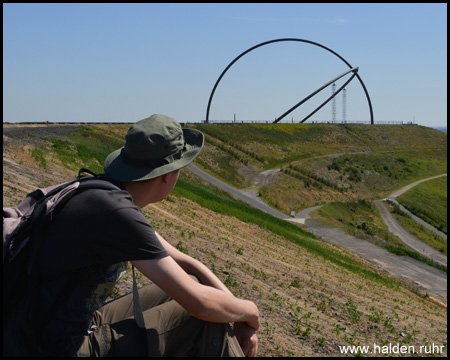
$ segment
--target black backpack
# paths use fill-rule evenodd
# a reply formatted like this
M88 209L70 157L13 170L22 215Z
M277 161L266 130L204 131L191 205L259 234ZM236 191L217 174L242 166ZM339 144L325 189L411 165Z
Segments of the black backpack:
M34 294L37 282L37 273L33 267L38 256L40 243L44 237L44 228L70 199L80 190L90 188L112 190L120 190L117 186L108 181L101 180L98 175L84 168L79 171L77 179L50 187L38 189L27 195L25 199L17 206L3 208L3 318L4 322L15 306L27 295L27 301L23 309L28 312L27 319L33 324L32 318L36 316L33 304ZM139 328L145 329L145 325L135 277L135 271L133 266L133 291L135 320ZM36 345L39 346L39 340L38 329L35 329L36 337ZM92 176L82 176L83 173L88 173Z
M120 189L108 181L100 180L99 176L86 169L80 169L77 179L47 188L38 189L27 195L25 199L17 206L3 208L3 319L5 320L12 309L27 293L33 294L33 286L36 282L36 273L33 268L35 261L38 257L40 244L42 240L45 227L78 190L89 188L110 189ZM81 176L85 171L94 176Z

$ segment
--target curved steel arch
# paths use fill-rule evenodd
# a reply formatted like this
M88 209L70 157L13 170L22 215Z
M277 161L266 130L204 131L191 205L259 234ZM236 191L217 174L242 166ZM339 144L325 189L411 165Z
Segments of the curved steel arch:
M330 52L336 56L340 59L351 69L353 68L343 57L334 51L325 46L315 42L307 40L294 38L283 38L281 39L277 39L264 42L254 46L245 51L235 58L225 69L219 77L214 86L212 91L208 102L205 123L209 123L209 115L211 102L216 89L219 83L225 74L234 63L242 57L251 51L259 47L273 43L277 42L290 41L302 42L314 45L322 48ZM374 124L373 113L371 101L367 90L362 80L356 71L355 74L362 86L367 98L370 112L371 120L371 124Z

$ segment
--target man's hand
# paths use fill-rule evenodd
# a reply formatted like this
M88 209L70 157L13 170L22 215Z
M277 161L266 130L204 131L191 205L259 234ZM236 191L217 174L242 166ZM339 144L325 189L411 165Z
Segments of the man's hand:
M244 322L235 322L233 329L235 335L240 345L243 352L246 357L254 357L257 355L258 345L258 339L256 335L255 329L251 327Z

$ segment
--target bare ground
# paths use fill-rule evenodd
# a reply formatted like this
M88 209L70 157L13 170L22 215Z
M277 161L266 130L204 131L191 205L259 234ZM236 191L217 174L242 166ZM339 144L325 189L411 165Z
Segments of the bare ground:
M171 244L184 247L190 255L202 261L218 275L237 296L252 300L258 305L261 315L261 327L259 331L259 356L343 356L338 346L349 345L369 346L369 352L376 344L382 352L388 351L389 345L394 351L392 355L397 356L394 345L408 345L406 355L424 356L431 345L440 346L445 345L441 356L447 356L447 300L428 296L399 281L394 287L388 287L351 272L312 254L281 237L270 233L254 225L241 222L235 218L218 214L186 199L170 196L167 200L147 207L144 211L150 222ZM57 159L47 159L48 169L44 170L30 155L30 149L36 144L46 144L38 138L44 132L48 138L51 126L10 131L4 125L3 144L3 206L17 204L26 194L36 188L75 178L75 174L59 165ZM329 243L335 250L367 265L369 269L388 278L393 278L390 274L347 250ZM131 290L131 277L129 271L117 286L117 293L122 294ZM142 277L139 282L144 285L149 282ZM363 356L377 356L375 352ZM61 136L59 128L56 136ZM36 136L30 137L31 132Z

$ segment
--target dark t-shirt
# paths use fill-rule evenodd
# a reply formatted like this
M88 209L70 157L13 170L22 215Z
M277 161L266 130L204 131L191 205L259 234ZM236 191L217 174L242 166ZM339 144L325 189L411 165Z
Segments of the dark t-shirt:
M80 336L87 334L95 310L103 306L107 297L111 295L116 282L127 267L127 261L162 258L169 255L156 236L154 231L138 207L134 205L130 194L124 190L110 190L88 189L82 191L71 199L56 217L50 225L39 255L39 278L43 281L39 287L37 299L38 328L41 335L41 344L44 350L51 350L52 355L71 355ZM29 324L17 325L27 327L26 334L29 330Z

